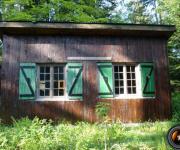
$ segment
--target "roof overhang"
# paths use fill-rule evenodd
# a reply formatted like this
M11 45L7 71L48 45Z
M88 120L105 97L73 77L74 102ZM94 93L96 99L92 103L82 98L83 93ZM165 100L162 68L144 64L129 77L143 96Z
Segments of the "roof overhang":
M153 25L133 24L106 24L86 23L59 23L55 22L51 23L39 22L34 23L32 22L0 22L0 33L1 35L5 34L22 35L74 35L96 35L100 36L104 35L111 36L123 36L154 37L160 37L169 38L176 30L174 25Z

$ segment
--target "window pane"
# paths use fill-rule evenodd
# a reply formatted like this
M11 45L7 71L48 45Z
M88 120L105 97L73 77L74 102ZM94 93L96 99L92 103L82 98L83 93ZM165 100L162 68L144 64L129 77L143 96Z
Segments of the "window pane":
M44 80L45 78L44 79L44 74L40 74L40 80Z
M39 87L41 89L45 89L45 82L40 82Z
M115 87L119 87L119 81L117 80L115 80Z
M115 73L115 79L118 79L118 73Z
M132 80L132 86L136 86L136 81L134 80Z
M46 82L45 84L45 88L50 88L50 82Z
M59 80L63 80L63 74L59 74Z
M50 73L50 67L46 67L46 73Z
M124 86L124 81L122 79L120 82L120 86Z
M121 73L120 75L119 73L120 79L123 79L123 74Z
M132 73L132 79L135 79L135 73Z
M129 71L130 73L130 66L128 66L126 68L128 73Z
M56 67L58 66L54 67L54 73L58 73L58 67Z
M131 66L131 72L135 72L135 66Z
M59 73L63 73L63 67L59 67Z
M45 71L44 72L44 67L40 67L40 73L44 73Z
M44 90L40 90L40 96L44 96Z
M124 88L120 88L120 93L123 94L124 92Z
M65 90L61 89L59 91L59 96L60 96L64 95L64 91Z
M119 94L119 88L115 88L115 94Z
M58 96L58 89L54 89L54 96Z
M58 81L55 81L54 84L54 88L58 88Z
M63 88L64 86L64 82L60 82L60 88Z
M131 77L130 73L127 73L127 79L130 79Z
M136 92L136 88L134 86L133 91L134 95Z
M45 77L46 80L50 80L50 74L46 74Z
M54 74L54 80L58 80L58 74Z
M128 94L131 94L131 87L129 87L128 90Z
M127 80L127 86L131 86L131 80Z
M50 93L48 88L47 90L46 88L45 92L45 96L49 96L49 92Z
M114 66L114 72L118 72L118 66Z
M119 72L123 72L123 66L119 66Z

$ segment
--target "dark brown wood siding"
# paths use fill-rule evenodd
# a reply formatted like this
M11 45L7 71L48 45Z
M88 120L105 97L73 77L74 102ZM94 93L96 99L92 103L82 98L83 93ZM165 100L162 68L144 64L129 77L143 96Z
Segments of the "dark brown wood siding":
M160 38L132 37L94 36L36 36L4 35L3 38L4 45L2 71L2 82L1 86L2 90L1 111L1 116L7 120L10 116L19 117L27 116L31 117L38 116L42 118L49 118L58 119L64 117L68 119L79 120L86 120L92 122L97 119L94 110L95 106L98 101L108 101L111 105L111 111L109 115L112 119L117 119L123 122L135 122L158 119L162 120L171 117L171 109L169 85L168 72L168 63L166 47L166 39ZM116 63L153 62L155 63L155 76L156 94L155 99L101 99L97 98L97 70L95 61L83 61L83 94L83 101L23 101L18 99L19 66L20 62L51 63L61 63L68 62L67 57L112 57L112 62Z

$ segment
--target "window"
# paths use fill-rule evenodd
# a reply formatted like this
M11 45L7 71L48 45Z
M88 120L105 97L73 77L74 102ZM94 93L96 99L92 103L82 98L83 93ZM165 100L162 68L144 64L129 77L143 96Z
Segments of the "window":
M65 89L64 72L64 68L66 68L62 65L40 65L38 68L38 97L42 98L43 97L51 97L64 96L65 94Z
M55 97L56 96L63 96L64 94L64 68L61 66L57 66L53 67L54 80L53 78L54 84L53 82L54 86L53 91Z
M114 66L114 72L115 86L115 94L124 94L124 83L123 70L123 66Z
M130 94L136 94L136 85L135 70L135 66L126 66L126 70L127 80L127 93Z
M139 80L137 76L141 75L140 74L138 65L114 65L114 86L115 88L114 92L115 96L120 97L127 96L125 97L139 95L139 88L140 88L137 83Z
M39 79L40 77L39 84L39 95L42 96L50 96L50 66L41 66L40 69L40 74Z

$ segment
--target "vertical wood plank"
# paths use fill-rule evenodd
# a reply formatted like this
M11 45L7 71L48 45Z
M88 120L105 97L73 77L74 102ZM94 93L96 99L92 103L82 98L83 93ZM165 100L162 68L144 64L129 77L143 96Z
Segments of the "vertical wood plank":
M99 101L105 101L111 103L111 111L110 115L112 119L118 118L124 122L134 122L142 120L142 121L150 119L164 119L170 117L170 99L168 77L167 71L168 63L166 47L165 48L166 42L164 39L154 38L143 38L121 37L108 37L96 36L92 37L63 35L59 36L16 36L4 35L3 39L4 43L2 70L2 82L1 86L2 90L2 106L3 114L1 113L6 119L12 115L20 117L25 116L33 117L35 116L58 119L59 118L66 117L73 120L82 119L92 122L97 119L94 110L95 104ZM34 102L28 101L26 102L18 100L18 84L19 62L26 62L53 63L67 63L67 57L71 56L86 57L112 57L112 63L130 63L146 61L153 61L155 64L156 98L154 100L140 99L101 99L97 98L98 94L97 80L97 69L95 61L83 61L83 68L83 101L64 101ZM18 110L18 116L16 110Z

